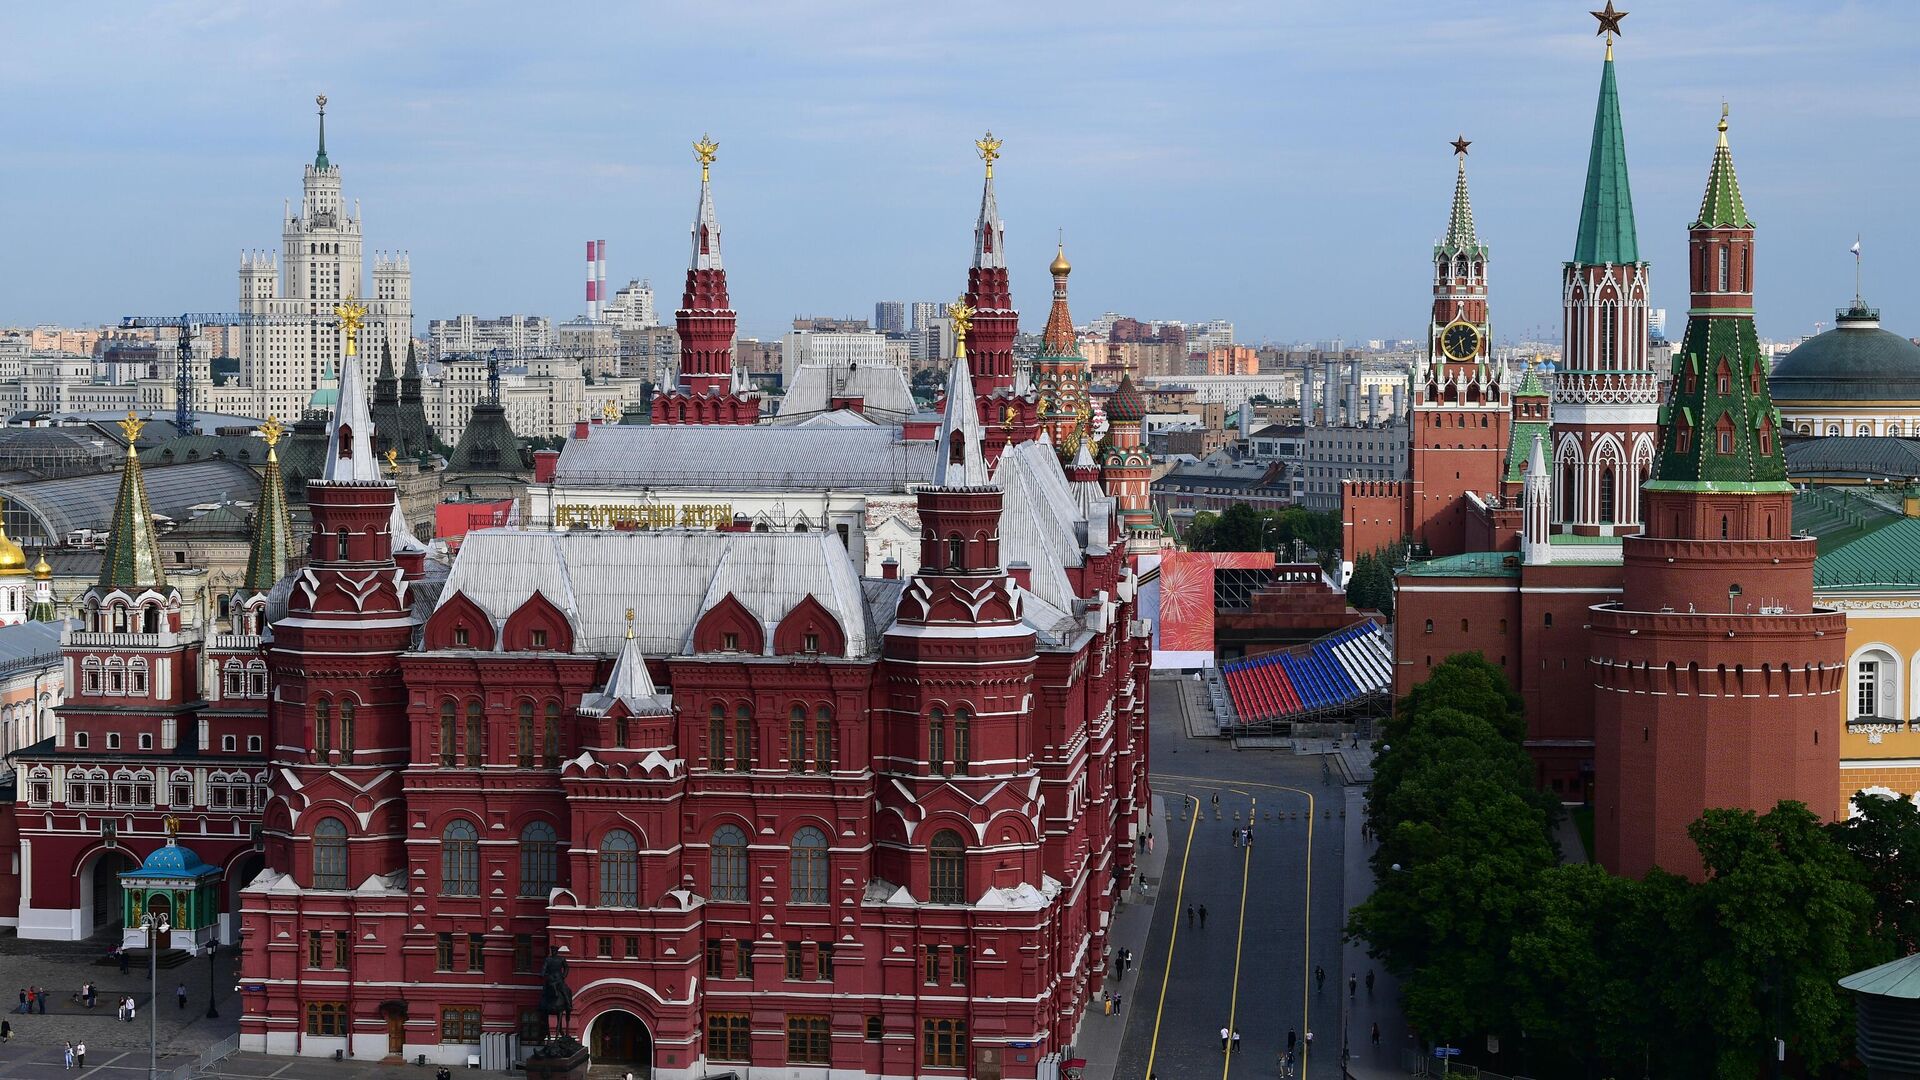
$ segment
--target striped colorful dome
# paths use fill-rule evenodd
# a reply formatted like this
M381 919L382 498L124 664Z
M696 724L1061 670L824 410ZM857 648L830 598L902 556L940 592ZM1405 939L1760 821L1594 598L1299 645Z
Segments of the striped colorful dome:
M1106 413L1110 421L1137 422L1144 418L1146 411L1144 399L1133 384L1129 375L1123 375L1121 382L1106 406Z

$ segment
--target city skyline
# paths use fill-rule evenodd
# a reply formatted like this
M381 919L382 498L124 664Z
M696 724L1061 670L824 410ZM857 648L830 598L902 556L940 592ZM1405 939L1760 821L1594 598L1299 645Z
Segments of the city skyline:
M329 94L329 151L366 215L368 244L413 254L416 322L463 312L577 315L581 240L608 238L611 285L649 277L665 301L677 294L698 185L690 143L707 131L722 145L713 180L742 334L775 337L796 313L870 314L874 300L947 299L961 290L980 177L970 142L988 127L1006 143L996 180L1023 329L1038 330L1055 236L1064 229L1082 318L1112 309L1145 318L1232 319L1245 342L1419 337L1427 297L1428 245L1444 226L1456 134L1474 141L1467 165L1482 237L1491 247L1492 329L1499 340L1558 335L1560 262L1571 254L1602 49L1583 4L1473 17L1398 4L1352 13L1336 5L1166 13L1144 7L988 10L973 26L931 26L900 12L849 4L810 19L769 17L736 7L538 29L563 47L518 51L532 24L492 5L456 25L349 3L331 10L364 46L347 53L308 23L259 24L228 4L184 4L162 10L4 15L13 39L44 43L0 79L16 105L0 129L12 147L12 256L0 271L0 323L101 323L134 312L228 308L237 251L275 245L274 199L298 198L298 166L314 152L313 94ZM1684 311L1683 243L1724 96L1751 206L1771 241L1756 278L1761 333L1787 340L1812 331L1853 295L1851 243L1863 236L1866 296L1903 333L1920 325L1900 304L1920 274L1908 252L1918 222L1895 185L1915 167L1913 140L1896 136L1920 78L1897 61L1898 24L1920 20L1889 5L1852 5L1811 18L1781 4L1634 10L1617 51L1620 92L1642 252L1653 263L1653 306ZM164 59L197 50L222 60L186 79ZM1740 49L1710 48L1706 30L1740 19ZM70 67L84 41L89 79L77 86Z

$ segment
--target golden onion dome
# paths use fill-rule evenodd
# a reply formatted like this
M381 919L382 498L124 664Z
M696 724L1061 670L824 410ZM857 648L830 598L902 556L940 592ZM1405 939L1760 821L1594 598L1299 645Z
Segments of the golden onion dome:
M10 538L5 535L3 526L0 526L0 576L12 576L26 573L28 569L28 562L24 549Z
M33 576L39 580L50 580L53 574L53 567L45 560L43 552L37 559L31 569Z
M1063 276L1069 274L1072 266L1065 256L1063 245L1058 250L1055 260L1050 265L1050 273L1055 276Z

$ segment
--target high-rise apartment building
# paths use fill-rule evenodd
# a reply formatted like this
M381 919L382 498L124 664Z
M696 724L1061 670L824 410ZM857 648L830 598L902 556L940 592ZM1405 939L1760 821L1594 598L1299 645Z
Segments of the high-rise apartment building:
M917 331L928 329L939 319L944 317L945 311L943 304L933 301L922 301L911 304L911 321L910 330Z
M517 314L488 319L469 314L462 314L449 319L431 320L428 328L429 358L436 362L454 354L488 352L497 349L524 351L549 349L553 343L552 323L547 317Z
M239 270L239 311L276 317L272 323L241 328L232 336L240 362L240 381L252 390L250 409L254 415L297 416L325 379L339 375L347 342L333 309L350 298L368 308L358 335L360 351L373 356L381 343L403 352L411 327L411 271L406 253L374 253L371 292L366 287L361 216L357 203L349 207L343 198L340 166L331 162L326 148L324 125L325 95L320 96L319 142L316 157L304 168L302 206L284 211L282 252L278 262L269 251L243 253Z
M880 301L875 304L874 328L882 333L891 334L903 334L908 330L906 304L901 301Z

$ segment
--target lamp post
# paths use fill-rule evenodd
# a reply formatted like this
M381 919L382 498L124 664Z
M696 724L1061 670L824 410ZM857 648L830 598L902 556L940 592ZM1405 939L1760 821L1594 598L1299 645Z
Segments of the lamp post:
M150 1031L149 1080L157 1080L157 961L160 936L171 931L171 926L167 915L163 913L157 914L149 912L141 916L141 926L148 936L150 960L150 990L149 1013Z
M218 1019L219 1015L215 1002L215 995L217 987L216 957L217 951L217 945L213 942L209 942L206 953L209 963L209 1004L205 1016L209 1019Z

